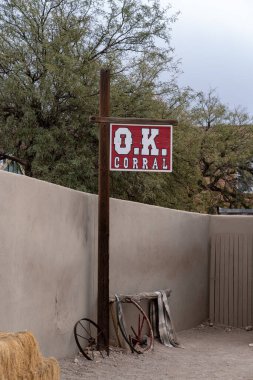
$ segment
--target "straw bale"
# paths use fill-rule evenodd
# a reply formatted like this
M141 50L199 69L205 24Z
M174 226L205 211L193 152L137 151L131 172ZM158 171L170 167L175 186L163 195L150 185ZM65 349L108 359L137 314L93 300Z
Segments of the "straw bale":
M8 333L0 332L0 380L22 380L20 379L29 380L60 380L60 371L58 363L54 358L44 358L41 354L36 340L32 333L30 332Z
M42 362L34 373L34 377L31 379L38 380L50 380L48 379L56 380L60 379L60 368L58 363L56 359L54 358L44 358Z

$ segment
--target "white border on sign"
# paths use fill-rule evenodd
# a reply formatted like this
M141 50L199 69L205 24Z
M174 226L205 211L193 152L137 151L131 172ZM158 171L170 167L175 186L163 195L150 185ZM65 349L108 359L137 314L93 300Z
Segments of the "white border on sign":
M171 173L173 168L172 161L173 132L173 126L171 125L164 125L136 124L127 124L115 123L111 123L110 126L110 171L122 171L127 172L125 171L140 172L147 172L156 173L160 172L167 173ZM170 158L171 166L170 170L152 170L148 169L144 170L138 169L125 169L119 168L121 169L112 168L112 127L113 125L122 126L128 126L153 127L170 127Z

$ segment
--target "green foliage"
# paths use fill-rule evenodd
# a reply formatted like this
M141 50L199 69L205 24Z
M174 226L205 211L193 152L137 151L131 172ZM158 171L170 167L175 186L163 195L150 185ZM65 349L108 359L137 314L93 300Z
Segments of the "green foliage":
M196 104L192 107L191 112L191 118L195 126L196 125L208 129L215 125L220 124L226 119L227 113L227 107L223 104L221 102L214 89L210 89L207 94L200 92L196 94Z
M221 125L203 132L200 154L200 165L202 176L202 181L201 186L203 191L200 195L200 199L205 199L205 209L207 208L209 212L214 212L216 207L220 206L233 207L250 207L249 199L242 192L241 181L247 172L248 180L252 179L253 173L251 164L253 155L253 139L252 126L228 126ZM250 186L250 182L248 182L248 189Z
M102 65L110 65L112 73L112 98L116 114L143 115L152 113L155 84L160 71L169 67L172 61L169 27L174 20L174 16L168 17L166 11L161 9L156 1L151 1L148 5L131 0L88 1L84 0L9 0L0 2L0 136L2 157L8 153L22 160L27 175L32 176L87 191L97 192L97 155L98 147L97 127L89 124L89 116L98 113L98 90L99 70ZM159 39L163 40L163 47L157 48L155 42ZM135 99L141 99L139 106ZM143 78L148 71L149 77Z
M173 174L111 173L111 193L114 197L192 211L214 212L217 206L226 205L230 207L250 207L252 200L242 192L252 185L253 172L252 165L252 126L241 127L241 124L250 124L251 120L243 109L239 107L232 111L222 104L214 90L210 90L208 94L200 93L196 94L189 88L179 90L175 79L179 72L179 64L174 59L170 42L172 25L177 17L171 13L170 7L162 9L156 0L146 2L130 0L0 0L0 158L7 158L11 155L13 159L22 164L27 175L84 191L96 193L98 180L98 127L89 123L89 116L97 114L99 93L98 84L100 67L106 66L111 69L111 115L121 117L178 118L180 125L174 129L174 145ZM166 70L166 80L161 80ZM238 125L229 127L224 124Z

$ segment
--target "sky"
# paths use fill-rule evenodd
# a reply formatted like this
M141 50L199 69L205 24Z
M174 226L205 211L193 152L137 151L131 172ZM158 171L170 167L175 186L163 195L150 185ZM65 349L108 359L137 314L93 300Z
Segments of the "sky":
M178 19L172 27L172 45L175 49L175 56L181 59L181 68L184 72L179 77L179 86L191 86L194 90L207 92L211 88L215 88L222 102L233 108L239 105L246 108L249 113L253 116L253 0L160 0L163 6L170 3L173 11L181 11Z

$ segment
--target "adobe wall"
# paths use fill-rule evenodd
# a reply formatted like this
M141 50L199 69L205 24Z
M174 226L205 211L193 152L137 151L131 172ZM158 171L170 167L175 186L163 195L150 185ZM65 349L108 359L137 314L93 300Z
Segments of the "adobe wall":
M210 228L209 232L210 236L217 233L222 234L228 233L247 234L253 234L253 217L249 215L248 216L238 215L219 215L217 216L212 216L210 220Z
M0 178L0 289L0 331L9 331L31 330L38 340L44 354L62 357L74 352L75 346L72 333L74 324L81 316L90 314L91 309L94 305L94 291L93 287L94 265L95 225L96 205L94 196L73 191L59 186L18 175L7 173L0 171Z
M171 301L171 311L176 329L181 330L195 326L208 317L208 244L209 216L195 213L191 213L124 201L115 200L111 201L111 274L110 285L111 293L117 292L122 293L131 293L169 288L172 290Z
M73 354L76 350L73 334L74 323L84 316L96 319L97 247L97 197L26 177L0 171L0 302L1 306L0 319L0 331L31 330L37 338L44 354L62 357ZM111 199L110 265L110 293L132 293L167 288L172 288L171 307L173 319L177 330L185 329L196 325L208 316L208 248L209 216L172 210L135 203Z

